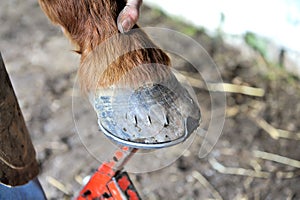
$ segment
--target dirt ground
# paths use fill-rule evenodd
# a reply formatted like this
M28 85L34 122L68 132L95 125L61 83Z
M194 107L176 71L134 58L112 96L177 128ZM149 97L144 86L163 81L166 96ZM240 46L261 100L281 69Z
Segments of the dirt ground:
M162 159L141 154L133 160L128 170L133 181L143 199L254 199L300 199L300 91L299 78L287 72L272 62L265 60L261 55L245 45L232 45L224 43L221 35L212 38L206 35L204 31L184 24L178 19L172 19L155 9L150 9L144 6L139 24L144 27L149 26L169 28L187 34L204 47L215 61L221 73L224 83L253 87L263 89L266 93L261 97L255 92L237 87L226 94L226 118L222 134L212 152L204 158L199 158L198 154L203 138L196 136L191 145L180 158L166 164L163 159L173 158L181 150L181 146L164 150ZM107 141L97 129L96 119L91 107L82 99L77 91L73 92L79 58L73 51L71 44L67 41L58 27L53 26L43 14L36 0L2 0L0 4L0 49L13 84L36 150L41 172L39 177L48 199L70 199L76 195L82 186L82 179L93 172L102 161L109 157L110 147L106 147ZM210 113L209 92L205 86L193 87L201 104L202 113L205 124ZM190 77L196 78L196 73L187 61L178 60L176 64L184 67L178 68ZM202 58L186 45L184 50L196 60ZM163 169L152 171L147 169L162 168Z

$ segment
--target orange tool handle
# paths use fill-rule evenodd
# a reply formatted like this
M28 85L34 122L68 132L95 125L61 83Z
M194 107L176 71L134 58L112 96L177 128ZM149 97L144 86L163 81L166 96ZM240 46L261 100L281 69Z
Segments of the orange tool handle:
M95 199L120 200L128 199L137 200L141 198L135 198L139 196L134 194L130 195L134 198L126 198L133 192L129 189L126 195L122 189L128 189L127 187L125 188L127 182L121 181L121 185L117 182L115 177L118 173L137 150L137 149L123 146L120 150L116 151L111 161L103 163L97 170L86 185L81 191L76 200L91 200ZM130 180L127 174L127 179Z

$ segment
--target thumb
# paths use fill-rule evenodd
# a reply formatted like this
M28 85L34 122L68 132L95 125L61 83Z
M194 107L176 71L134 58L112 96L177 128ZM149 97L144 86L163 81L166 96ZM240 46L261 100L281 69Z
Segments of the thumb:
M120 13L117 20L117 25L120 32L123 33L127 32L135 25L138 20L139 17L140 7L142 3L142 0L128 0L126 5L122 11Z

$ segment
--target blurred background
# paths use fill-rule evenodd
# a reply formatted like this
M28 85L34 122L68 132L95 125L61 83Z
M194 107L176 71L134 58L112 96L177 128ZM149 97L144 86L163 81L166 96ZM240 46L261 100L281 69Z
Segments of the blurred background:
M167 1L145 0L141 12L139 24L143 27L149 26L167 28L178 31L189 36L202 45L217 65L221 74L226 95L226 118L221 137L212 152L203 159L198 156L200 146L203 141L198 138L175 162L164 168L157 171L130 175L143 199L300 199L300 126L299 43L296 36L300 35L299 26L299 2L295 0L260 1L243 2L231 0L227 1ZM92 173L100 163L86 150L77 133L72 110L72 97L79 57L73 52L74 48L63 35L60 28L53 26L42 12L36 0L2 0L0 4L0 50L9 73L35 147L41 171L39 178L49 199L70 199L79 192L84 177ZM214 88L208 88L197 82L197 75L188 62L179 61L181 68L201 102L204 117L210 113L209 92ZM94 139L92 133L97 131L95 127L90 127L89 122L95 121L95 116L89 114L90 107L78 106L76 110L77 119L86 133L86 142L96 148L104 141ZM186 51L196 59L202 58L186 46ZM142 169L143 164L137 163ZM159 159L152 162L161 162Z
M177 18L199 28L204 28L207 33L212 36L221 33L226 35L226 40L234 40L240 37L247 37L255 35L257 41L256 42L260 49L269 59L278 60L281 51L285 51L285 56L287 60L294 61L285 66L294 73L300 74L300 47L297 42L300 31L300 2L296 0L277 0L273 1L269 0L263 1L256 0L249 2L243 2L236 0L223 1L219 0L214 0L207 2L201 1L187 0L183 3L170 0L163 1L155 0L144 0L146 4L164 11L167 15Z

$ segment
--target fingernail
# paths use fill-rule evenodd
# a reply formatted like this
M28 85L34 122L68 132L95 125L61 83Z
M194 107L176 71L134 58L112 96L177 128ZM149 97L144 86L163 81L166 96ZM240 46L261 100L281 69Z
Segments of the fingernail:
M122 33L124 33L124 30L121 24L118 22L117 27L118 25L118 30Z
M132 27L132 25L131 20L127 19L125 19L122 23L122 27L124 32L128 32Z

